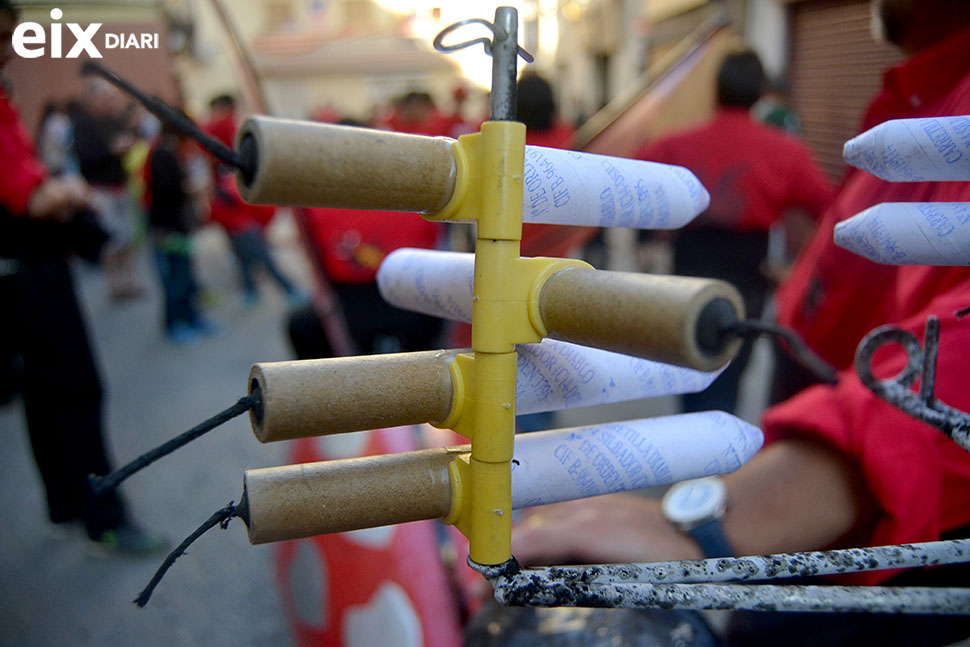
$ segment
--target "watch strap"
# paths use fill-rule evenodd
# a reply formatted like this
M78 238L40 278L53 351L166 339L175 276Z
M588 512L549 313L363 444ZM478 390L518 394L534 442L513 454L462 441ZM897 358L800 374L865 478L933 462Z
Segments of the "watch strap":
M704 554L708 558L731 557L735 555L734 551L724 532L719 519L711 519L691 528L686 531L698 544Z

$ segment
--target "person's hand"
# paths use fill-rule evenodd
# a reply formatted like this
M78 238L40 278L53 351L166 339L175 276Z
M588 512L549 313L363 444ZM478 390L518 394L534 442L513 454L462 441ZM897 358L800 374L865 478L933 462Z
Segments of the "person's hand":
M512 554L521 565L631 563L704 558L697 544L673 527L662 515L661 501L628 494L611 494L536 507L529 510L526 517L512 528L511 541ZM483 601L492 596L493 590L484 578L474 589L474 595Z
M672 526L662 515L661 501L628 494L614 494L536 507L512 531L512 553L521 564L622 563L660 561L703 558L703 554L695 542Z
M89 206L90 196L89 186L80 178L73 176L48 178L36 187L29 200L27 213L29 217L39 219L53 219L63 221L67 221L79 210Z

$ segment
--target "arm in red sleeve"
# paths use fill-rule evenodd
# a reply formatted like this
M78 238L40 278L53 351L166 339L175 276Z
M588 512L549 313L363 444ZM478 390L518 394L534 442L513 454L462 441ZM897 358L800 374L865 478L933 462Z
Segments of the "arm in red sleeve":
M816 439L836 449L855 465L876 508L875 518L859 541L863 545L881 545L934 540L944 531L963 526L970 522L970 455L937 430L908 416L872 394L851 371L846 371L835 387L816 386L768 410L762 420L767 442L793 438ZM958 320L952 312L970 302L970 284L970 279L936 298L925 310L903 320L900 327L922 338L926 317L935 313L941 320L941 329L936 388L937 398L948 404L964 410L970 409L970 396L964 388L970 351L970 320ZM873 369L876 376L884 380L898 373L906 361L901 347L891 347L876 354ZM885 579L886 575L869 574L861 578L867 584Z

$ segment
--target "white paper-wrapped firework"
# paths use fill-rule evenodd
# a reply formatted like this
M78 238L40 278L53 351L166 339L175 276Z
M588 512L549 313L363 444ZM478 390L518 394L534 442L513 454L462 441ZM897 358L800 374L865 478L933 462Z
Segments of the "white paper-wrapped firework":
M676 229L685 225L709 206L709 194L696 177L684 167L534 146L526 146L524 164L524 200L523 223L535 223L606 227L624 227L642 229Z
M970 203L883 203L870 208L838 224L834 234L837 245L878 263L896 265L962 266L970 264Z
M756 454L763 440L761 431L724 412L706 412L517 435L511 469L511 508L520 508L675 482L709 475L731 473ZM456 460L468 460L470 445L247 470L244 479L249 511L248 527L250 542L257 544L447 516L454 509L451 464Z
M698 392L708 387L721 371L704 372L546 338L540 343L518 345L516 401L516 414L523 414L613 403L645 398Z
M697 341L711 325L708 315L712 305L722 301L733 311L736 318L743 318L740 296L730 284L710 279L658 275L603 272L591 269L566 269L554 273L536 290L539 316L544 327L544 336L703 371L721 369L736 351L737 341L715 349L700 349ZM470 323L473 314L474 258L472 254L399 248L386 257L377 274L377 283L383 298L396 307Z
M472 322L472 304L475 254L407 248L402 248L394 251L384 259L377 273L377 282L380 293L384 300L397 307L429 315L468 323Z
M970 181L970 116L956 116L891 120L877 126L848 141L844 146L843 154L847 163L888 181L901 182L930 181Z
M369 356L261 363L254 365L250 374L251 395L258 392L260 405L250 417L254 434L262 443L344 433L388 426L444 421L451 414L455 389L450 365L461 351L447 351L428 351ZM719 373L693 370L546 338L542 343L518 345L516 412L531 413L698 391L708 386Z
M522 414L700 391L708 386L720 372L704 372L546 338L539 344L519 344L516 412ZM382 296L393 305L435 316L470 322L472 318L472 303L474 255L402 248L388 255L378 273L378 283Z
M254 116L241 125L237 143L246 169L237 175L238 188L248 203L311 207L375 209L433 214L440 213L454 196L463 170L456 157L455 144L451 139L345 127L329 124ZM524 160L524 222L569 225L669 229L683 226L707 207L709 196L698 180L683 167L526 145Z
M750 459L762 446L763 434L759 429L727 413L712 411L518 435L515 440L511 487L512 509L667 484L699 477L733 472Z

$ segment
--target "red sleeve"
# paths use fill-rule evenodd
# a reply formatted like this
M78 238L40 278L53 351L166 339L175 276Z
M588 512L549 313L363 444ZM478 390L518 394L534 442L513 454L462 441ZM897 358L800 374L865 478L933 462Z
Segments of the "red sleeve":
M36 187L47 175L46 170L37 160L32 147L17 114L0 92L0 158L3 168L0 172L0 204L12 214L19 215L26 213L30 197Z
M762 419L767 443L791 436L811 437L824 441L839 449L859 466L865 482L879 509L878 519L870 530L868 545L883 545L936 540L940 533L970 524L970 455L937 430L912 418L874 396L851 371L846 371L834 387L816 386L768 410ZM970 358L970 320L960 320L952 313L963 304L970 303L970 280L937 298L923 311L903 321L900 327L913 333L922 340L926 316L934 313L940 318L941 328L936 387L936 395L944 403L963 410L970 410L970 396L964 386ZM885 379L897 374L905 364L905 354L897 345L878 352L872 366L876 376ZM854 578L857 582L871 584L884 580L893 573L867 573Z

